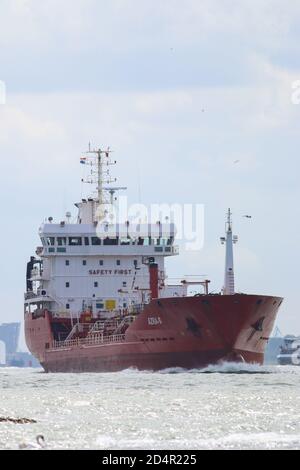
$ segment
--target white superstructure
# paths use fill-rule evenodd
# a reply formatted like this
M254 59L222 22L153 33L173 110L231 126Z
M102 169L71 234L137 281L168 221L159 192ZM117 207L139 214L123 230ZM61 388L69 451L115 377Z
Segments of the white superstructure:
M78 209L78 217L75 224L70 222L70 214L65 215L67 219L56 224L51 217L40 227L39 234L42 246L37 248L38 258L32 258L27 267L27 292L25 296L25 309L30 312L33 308L48 309L56 316L76 318L83 312L89 312L95 318L111 317L118 313L126 313L132 311L151 300L149 263L158 265L158 297L187 295L187 284L171 287L165 285L165 257L178 254L178 248L174 245L175 235L175 226L171 223L137 224L133 234L129 222L125 220L119 223L113 222L112 211L115 201L114 193L127 188L111 187L110 184L115 182L109 175L109 166L114 163L110 157L110 151L90 150L80 162L91 166L91 175L86 182L96 183L97 195L75 204Z

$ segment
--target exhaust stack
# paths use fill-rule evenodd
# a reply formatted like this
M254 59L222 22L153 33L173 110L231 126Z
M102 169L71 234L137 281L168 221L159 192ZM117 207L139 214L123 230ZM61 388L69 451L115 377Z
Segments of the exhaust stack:
M154 263L150 263L149 265L150 283L151 298L153 299L158 298L159 294L158 293L158 264Z

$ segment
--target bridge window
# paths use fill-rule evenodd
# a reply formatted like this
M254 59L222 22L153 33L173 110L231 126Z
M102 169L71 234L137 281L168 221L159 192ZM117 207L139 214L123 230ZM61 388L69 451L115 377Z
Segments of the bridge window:
M89 237L84 237L84 242L87 247L89 244Z
M57 240L57 245L60 246L66 246L66 237L58 237Z
M69 237L69 245L72 246L81 246L82 244L82 238L80 237Z
M92 244L93 246L97 246L101 245L101 239L97 237L92 237Z
M46 240L48 246L54 246L55 244L55 238L53 237L47 237Z
M116 238L110 238L108 237L103 240L103 245L118 245L118 239Z
M128 237L126 238L121 238L120 240L120 244L123 245L130 245L130 238Z

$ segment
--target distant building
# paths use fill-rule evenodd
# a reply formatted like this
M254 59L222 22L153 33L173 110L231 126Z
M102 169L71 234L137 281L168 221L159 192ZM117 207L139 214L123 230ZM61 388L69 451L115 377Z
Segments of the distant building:
M7 355L6 366L13 367L41 367L40 364L34 356L33 356L28 352L15 352L17 353Z
M6 349L5 344L1 339L0 341L0 366L6 364Z
M1 325L0 326L0 341L4 342L6 351L6 355L15 353L17 350L19 341L20 329L20 323L5 323Z
M17 352L18 347L20 331L20 323L5 323L0 326L0 366L23 367L40 367L39 363L30 353L26 352Z

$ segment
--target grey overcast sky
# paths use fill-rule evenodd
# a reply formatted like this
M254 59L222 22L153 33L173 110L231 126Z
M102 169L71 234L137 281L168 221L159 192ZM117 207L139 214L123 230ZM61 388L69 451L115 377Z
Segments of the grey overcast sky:
M0 105L1 207L1 322L22 319L26 262L39 243L37 232L40 222L48 215L61 219L68 209L75 215L73 204L81 195L79 157L89 141L101 146L111 145L118 161L119 184L128 186L130 201L137 202L139 173L141 182L141 194L143 202L188 203L205 203L205 245L200 253L185 253L167 262L169 275L205 274L212 279L212 289L219 291L223 281L224 253L218 238L223 234L225 210L230 206L234 214L235 231L241 239L235 251L237 289L244 292L280 295L286 298L277 323L283 333L300 333L299 288L299 130L300 106L292 103L292 86L300 77L300 2L296 0L166 0L162 2L142 0L0 0L0 79L7 84L6 104ZM246 213L254 215L252 221L241 217Z

